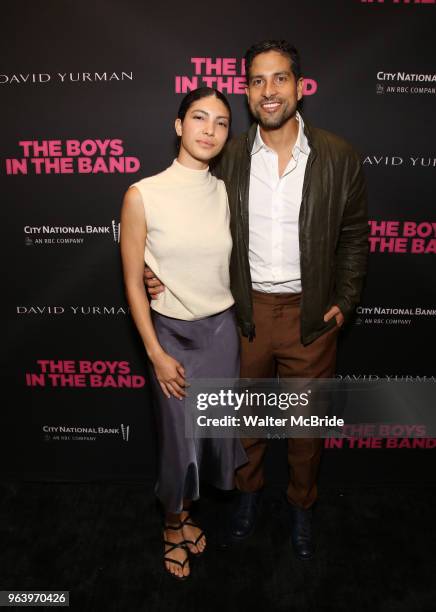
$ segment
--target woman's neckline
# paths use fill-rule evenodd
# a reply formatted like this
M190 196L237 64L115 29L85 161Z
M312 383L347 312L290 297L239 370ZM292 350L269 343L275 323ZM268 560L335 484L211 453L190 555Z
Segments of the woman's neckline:
M207 182L210 174L208 165L205 169L193 169L186 166L179 162L176 157L173 162L170 168L175 175L186 182L194 183L198 184Z

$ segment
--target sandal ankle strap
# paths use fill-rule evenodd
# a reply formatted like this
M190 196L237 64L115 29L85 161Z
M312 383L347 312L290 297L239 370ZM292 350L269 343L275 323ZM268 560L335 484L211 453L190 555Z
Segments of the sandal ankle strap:
M167 529L172 530L180 530L182 527L183 525L181 520L177 526L174 526L166 523L164 523L164 527L163 527L166 531Z

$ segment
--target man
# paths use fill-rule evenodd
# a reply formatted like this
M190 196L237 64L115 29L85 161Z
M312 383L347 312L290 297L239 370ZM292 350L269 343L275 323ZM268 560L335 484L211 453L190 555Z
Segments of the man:
M338 330L350 316L359 299L365 273L368 248L368 228L365 184L359 157L349 144L335 135L307 124L296 108L302 97L303 82L297 50L285 41L267 40L254 45L246 52L247 97L251 113L256 121L246 133L228 143L214 172L226 182L230 206L233 247L230 272L232 293L235 299L238 321L241 331L241 378L326 378L334 376ZM317 496L317 476L322 444L321 439L289 438L288 443L288 459L290 474L287 496L292 518L292 543L297 558L309 559L314 551L311 528L312 508ZM236 472L236 484L240 492L238 507L232 521L232 537L242 541L254 531L260 494L264 484L263 463L267 439L242 439L249 461ZM164 290L157 281L147 280L148 289Z

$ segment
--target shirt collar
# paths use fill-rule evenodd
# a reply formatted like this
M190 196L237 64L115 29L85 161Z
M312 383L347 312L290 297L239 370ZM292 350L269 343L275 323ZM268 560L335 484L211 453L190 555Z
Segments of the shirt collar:
M302 117L297 110L296 116L299 126L297 137L292 153L292 154L296 160L300 152L309 155L310 151L306 135L304 133L304 122ZM256 135L254 141L252 150L251 155L258 153L262 148L267 151L272 151L264 142L261 136L260 131L259 124L256 130Z

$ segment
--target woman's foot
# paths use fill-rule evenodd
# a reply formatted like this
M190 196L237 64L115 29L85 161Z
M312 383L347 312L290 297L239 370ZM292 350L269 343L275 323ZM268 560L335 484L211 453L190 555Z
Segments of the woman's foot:
M197 556L203 553L206 547L206 536L202 530L193 520L190 514L189 510L183 510L180 516L183 535L186 545L189 549L190 553Z
M164 529L164 561L166 570L176 578L182 580L187 578L190 573L189 560L187 547L185 543L183 531L181 523L175 525L171 525L167 523Z

